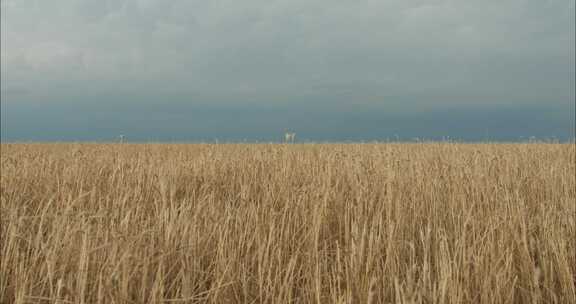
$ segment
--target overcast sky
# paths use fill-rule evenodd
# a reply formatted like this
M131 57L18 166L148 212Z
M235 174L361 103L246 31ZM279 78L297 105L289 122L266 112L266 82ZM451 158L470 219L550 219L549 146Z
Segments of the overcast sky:
M448 136L466 139L516 139L530 136L568 138L574 137L575 67L575 0L431 0L427 1L385 0L222 0L200 1L176 0L1 0L1 96L2 140L108 140L121 133L134 140L194 140L219 138L231 140L274 140L286 128L293 129L301 139L322 140L365 140L399 137L439 138Z

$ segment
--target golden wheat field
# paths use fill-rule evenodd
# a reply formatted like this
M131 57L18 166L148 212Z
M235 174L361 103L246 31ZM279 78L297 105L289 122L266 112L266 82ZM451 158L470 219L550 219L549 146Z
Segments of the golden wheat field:
M576 153L574 144L524 144L391 143L377 144L1 144L0 303L576 303Z

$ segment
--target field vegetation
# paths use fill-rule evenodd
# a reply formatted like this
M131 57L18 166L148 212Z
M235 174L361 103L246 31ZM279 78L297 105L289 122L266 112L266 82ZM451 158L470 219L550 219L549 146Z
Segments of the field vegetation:
M522 144L391 143L379 144L1 144L0 303L576 303L576 153L574 144Z

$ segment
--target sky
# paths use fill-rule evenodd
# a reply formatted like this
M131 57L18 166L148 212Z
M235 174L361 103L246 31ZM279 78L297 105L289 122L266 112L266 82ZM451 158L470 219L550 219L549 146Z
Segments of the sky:
M515 141L533 137L570 141L575 134L575 0L242 0L50 0L1 0L1 141L113 141L121 134L131 141L279 141L285 129L295 131L300 141L334 141L438 139Z

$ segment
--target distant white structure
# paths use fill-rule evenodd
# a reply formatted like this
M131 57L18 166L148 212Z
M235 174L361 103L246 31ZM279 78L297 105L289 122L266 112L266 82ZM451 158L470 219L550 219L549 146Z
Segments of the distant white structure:
M124 143L125 137L124 135L119 135L119 141L120 143Z
M286 143L294 143L295 141L296 133L292 132L290 132L286 131L284 136L285 142Z

